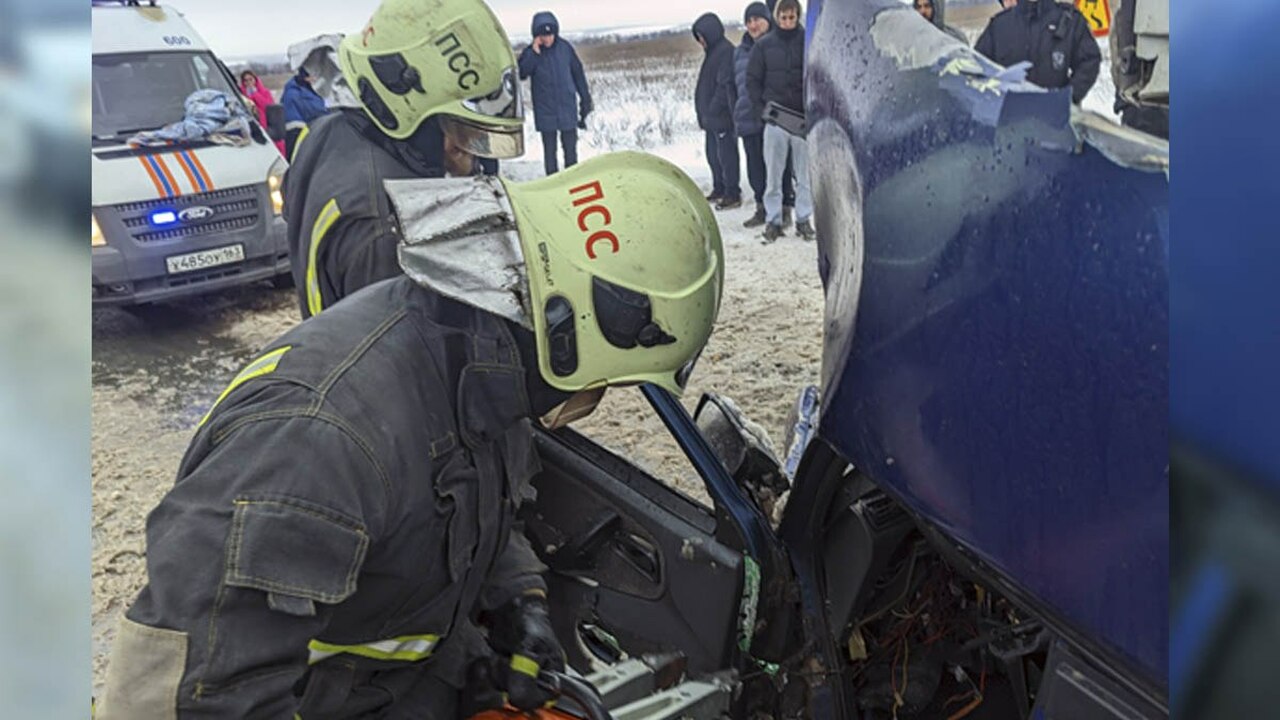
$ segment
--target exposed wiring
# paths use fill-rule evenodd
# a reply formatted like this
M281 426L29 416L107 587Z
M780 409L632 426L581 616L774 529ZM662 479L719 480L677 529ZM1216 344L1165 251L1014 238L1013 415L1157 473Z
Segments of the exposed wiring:
M967 716L983 702L983 698L980 696L975 696L970 702L955 713L947 717L947 720L959 720Z

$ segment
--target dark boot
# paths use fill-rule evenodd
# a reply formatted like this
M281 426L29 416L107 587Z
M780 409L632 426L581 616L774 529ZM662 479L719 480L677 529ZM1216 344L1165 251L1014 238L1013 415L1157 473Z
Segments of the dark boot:
M725 197L715 204L715 208L718 210L729 210L738 208L742 206L742 201L741 197L735 197L733 198Z
M723 197L723 193L720 191L713 191L713 192L705 196L706 200L713 203L719 201Z
M765 224L767 218L763 206L758 203L755 208L755 212L752 217L745 221L742 225L746 228L753 228Z
M767 244L774 241L778 238L784 236L784 232L781 226L773 224L769 224L764 231L764 238Z
M816 233L809 220L800 221L796 226L796 231L804 240L811 241L815 240L816 236Z

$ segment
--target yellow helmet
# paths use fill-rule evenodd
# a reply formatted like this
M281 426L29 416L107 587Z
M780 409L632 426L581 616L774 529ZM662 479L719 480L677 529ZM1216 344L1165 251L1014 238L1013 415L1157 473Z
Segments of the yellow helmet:
M339 63L344 76L372 121L388 136L402 140L411 136L425 119L438 115L445 134L458 146L480 157L511 158L523 154L523 108L515 58L508 38L497 17L482 0L383 0L361 33L344 37L339 47Z
M710 335L722 293L724 261L719 227L699 188L679 168L655 156L634 152L620 152L601 156L540 180L522 183L503 181L516 222L528 277L529 304L538 345L539 368L544 380L560 390L573 392L613 385L650 382L681 395L694 363Z

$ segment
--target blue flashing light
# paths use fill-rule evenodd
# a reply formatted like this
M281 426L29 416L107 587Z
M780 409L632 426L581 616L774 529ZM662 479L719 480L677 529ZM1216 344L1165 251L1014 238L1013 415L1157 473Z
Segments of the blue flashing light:
M157 225L166 225L174 223L177 221L177 216L175 212L165 210L167 211L158 211L151 214L150 219L152 224Z

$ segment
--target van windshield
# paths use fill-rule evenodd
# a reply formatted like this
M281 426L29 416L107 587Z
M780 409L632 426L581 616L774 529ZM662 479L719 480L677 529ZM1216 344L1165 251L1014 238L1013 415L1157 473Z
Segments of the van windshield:
M210 52L154 52L94 55L92 69L93 112L92 117L92 133L96 139L124 139L139 131L156 129L183 119L185 99L196 90L213 89L237 96Z

